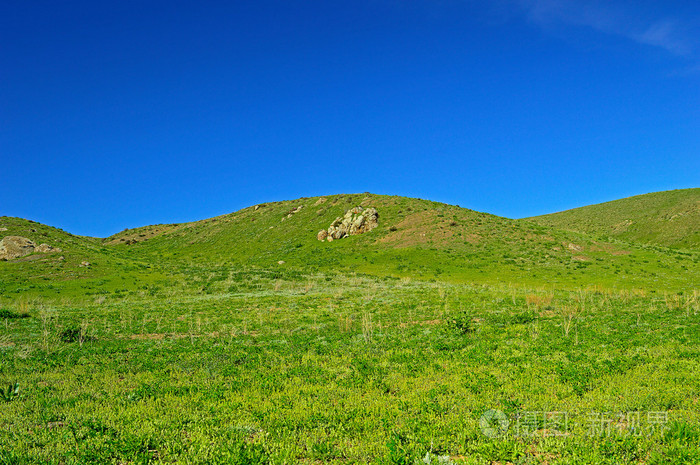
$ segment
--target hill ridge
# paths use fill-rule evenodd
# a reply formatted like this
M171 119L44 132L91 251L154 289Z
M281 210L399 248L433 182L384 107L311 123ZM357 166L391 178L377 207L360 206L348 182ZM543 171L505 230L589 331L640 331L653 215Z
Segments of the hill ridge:
M700 249L700 188L691 188L649 193L576 208L554 213L524 219L540 224L565 230L580 232L606 238L616 238L627 242L681 248Z
M231 213L187 223L155 225L126 230L104 239L74 236L61 230L23 220L4 217L0 223L15 223L8 235L17 235L35 229L49 236L38 240L63 248L66 260L59 263L54 257L22 263L0 261L0 275L11 277L6 282L21 288L24 282L44 282L90 280L123 290L157 281L166 286L172 276L186 276L192 272L218 275L226 270L295 270L312 273L354 272L388 277L465 282L543 284L570 287L593 285L620 287L698 288L700 272L700 251L682 252L574 230L566 230L532 220L515 220L435 201L380 194L360 193L311 197L253 205ZM379 225L370 232L329 242L319 242L317 233L354 206L377 208ZM84 260L92 265L87 268L78 268Z

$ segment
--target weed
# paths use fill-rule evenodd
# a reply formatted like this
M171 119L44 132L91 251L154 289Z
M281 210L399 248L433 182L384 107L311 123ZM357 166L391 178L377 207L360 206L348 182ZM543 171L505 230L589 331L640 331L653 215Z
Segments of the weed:
M13 384L15 385L9 384L6 389L0 388L0 399L6 402L9 402L19 397L19 383Z
M19 313L6 309L0 309L0 319L17 319L28 318L30 317L29 313Z

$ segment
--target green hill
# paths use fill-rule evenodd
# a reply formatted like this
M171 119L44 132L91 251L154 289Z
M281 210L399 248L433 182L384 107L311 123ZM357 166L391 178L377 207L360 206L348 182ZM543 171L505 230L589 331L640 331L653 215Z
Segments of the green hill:
M659 245L676 248L700 249L700 188L695 188L646 194L546 215L530 218L530 220L542 225L590 234L599 237L608 237L617 238L625 241Z
M335 195L261 204L226 215L190 223L147 226L123 231L105 239L75 236L58 229L17 218L0 217L1 237L15 235L63 249L60 253L36 254L0 263L0 293L44 296L89 295L110 295L125 296L170 291L236 292L245 280L317 274L332 277L350 272L392 278L573 288L581 286L664 289L694 289L700 285L700 252L632 244L574 231L567 231L534 221L513 220L427 200L364 193ZM379 226L366 233L328 242L318 240L316 234L355 206L374 207L379 213ZM693 217L691 213L675 213L677 218Z
M269 203L250 207L231 214L192 223L154 226L125 231L105 240L126 257L146 262L165 264L186 273L188 267L196 266L214 272L232 267L253 267L261 269L292 269L313 272L351 271L373 275L457 281L520 283L574 286L578 285L684 287L689 279L686 270L699 270L699 255L592 239L584 234L560 230L533 222L513 220L427 200L368 194L346 194ZM330 242L317 241L317 233L354 206L373 207L379 211L379 226L371 232Z
M20 295L54 296L61 293L87 295L101 292L108 288L110 291L131 288L165 278L163 274L155 271L156 266L123 256L115 248L104 245L102 239L74 235L57 228L20 218L2 216L0 220L0 239L9 236L18 236L29 239L37 245L46 244L56 249L48 253L32 253L28 255L8 260L0 260L0 297L10 297Z

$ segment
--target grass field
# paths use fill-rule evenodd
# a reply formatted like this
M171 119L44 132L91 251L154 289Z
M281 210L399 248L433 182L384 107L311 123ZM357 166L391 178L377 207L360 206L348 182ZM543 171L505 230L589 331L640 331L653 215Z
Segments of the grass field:
M348 198L308 199L247 209L225 217L184 225L162 225L127 231L104 240L80 237L23 220L2 218L0 224L13 233L36 234L64 249L61 261L56 254L0 264L0 464L172 463L271 464L319 463L426 464L700 464L700 260L697 251L599 238L425 201L388 197L371 199L380 211L380 228L364 235L324 244L315 239L315 232L366 195ZM299 202L306 206L291 219L286 212ZM419 211L423 222L405 219Z

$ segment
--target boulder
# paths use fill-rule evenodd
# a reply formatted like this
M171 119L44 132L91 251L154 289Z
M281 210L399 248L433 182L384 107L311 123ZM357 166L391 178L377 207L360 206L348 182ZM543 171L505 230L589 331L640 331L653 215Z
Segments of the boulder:
M35 252L40 253L53 253L60 252L63 250L62 249L50 246L50 245L44 243L42 244L41 244L35 248Z
M19 236L5 236L0 242L0 259L6 260L10 260L22 257L30 254L34 252L36 246L34 242L27 238Z
M353 235L358 235L370 231L378 226L378 220L379 214L375 208L370 208L364 209L360 205L347 211L343 217L338 217L331 223L325 235L319 232L317 236L318 240L326 240L331 241L335 239L339 239Z
M328 233L326 230L322 230L318 232L317 237L318 240L323 241L328 237Z

